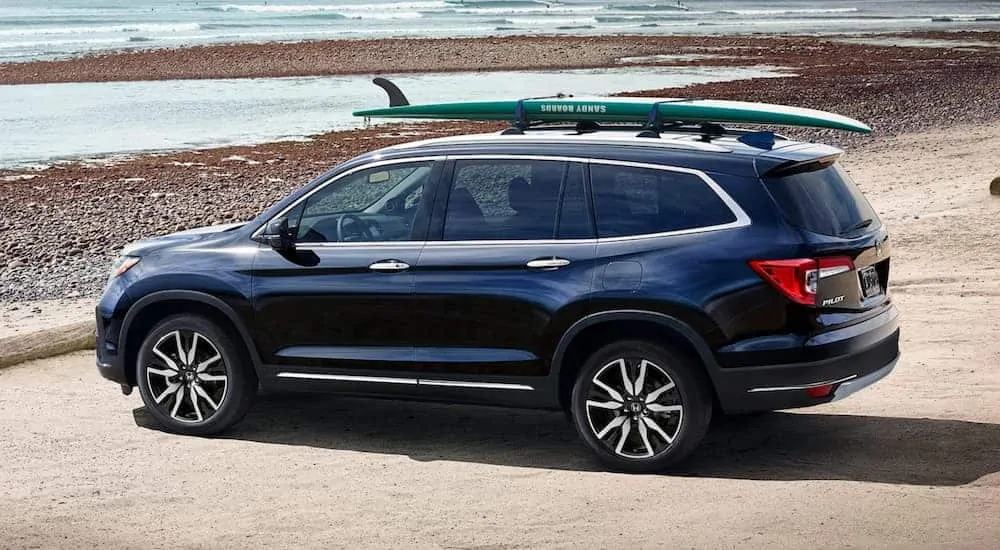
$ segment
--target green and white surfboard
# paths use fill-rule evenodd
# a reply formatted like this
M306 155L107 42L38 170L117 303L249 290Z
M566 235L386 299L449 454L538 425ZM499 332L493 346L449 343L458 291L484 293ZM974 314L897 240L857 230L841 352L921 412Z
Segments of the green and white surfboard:
M533 123L550 123L592 121L598 123L647 123L654 106L658 109L661 121L692 123L734 123L783 125L835 129L870 134L871 128L858 120L824 111L772 104L702 99L642 98L571 98L462 102L410 105L355 111L354 116L381 118L472 120L515 120L517 111L522 109L522 121Z

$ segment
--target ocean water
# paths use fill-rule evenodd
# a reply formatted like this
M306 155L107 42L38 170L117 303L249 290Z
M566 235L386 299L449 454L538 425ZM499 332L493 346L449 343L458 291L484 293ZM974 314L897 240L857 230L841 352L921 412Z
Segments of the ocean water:
M232 43L337 38L478 36L525 34L597 34L620 33L668 34L686 33L779 32L811 33L896 31L914 29L1000 29L1000 4L996 1L921 0L682 0L605 0L416 0L394 1L362 0L0 0L0 62L62 57L103 50L170 47L214 43Z
M384 92L372 84L368 76L80 83L0 86L0 169L43 166L57 161L147 151L197 149L219 146L302 139L326 131L359 127L364 121L350 114L355 110L388 105ZM414 103L439 101L443 97L475 100L550 95L562 92L578 95L606 95L619 91L662 88L717 81L784 76L791 74L772 67L633 67L627 68L540 72L494 72L400 75L391 77Z

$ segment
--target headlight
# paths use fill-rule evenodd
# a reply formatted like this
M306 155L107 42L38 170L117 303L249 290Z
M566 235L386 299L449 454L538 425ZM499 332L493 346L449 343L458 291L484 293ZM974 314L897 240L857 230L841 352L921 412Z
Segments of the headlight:
M118 257L114 262L111 269L111 273L109 279L113 279L122 275L137 264L140 260L140 257L123 255Z

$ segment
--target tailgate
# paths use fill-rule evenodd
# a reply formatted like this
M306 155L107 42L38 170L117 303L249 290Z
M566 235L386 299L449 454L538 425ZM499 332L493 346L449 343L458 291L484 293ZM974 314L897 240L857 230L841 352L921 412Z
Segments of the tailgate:
M786 221L801 231L809 249L809 255L821 259L816 288L816 305L821 308L860 310L873 308L885 302L889 273L890 250L887 232L875 211L857 186L836 161L838 154L825 157L783 164L764 174L761 179Z

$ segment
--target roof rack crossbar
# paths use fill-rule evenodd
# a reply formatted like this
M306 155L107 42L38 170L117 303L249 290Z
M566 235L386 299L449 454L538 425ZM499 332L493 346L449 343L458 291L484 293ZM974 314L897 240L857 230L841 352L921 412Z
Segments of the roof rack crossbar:
M659 107L664 104L685 102L694 100L696 98L682 98L678 99L673 99L654 102L650 107L647 121L642 130L636 137L651 138L659 138L664 125L663 116Z
M531 126L531 122L524 107L524 102L528 101L544 99L562 99L574 97L573 95L560 92L551 96L544 96L524 98L517 100L515 107L514 120L511 127L504 130L501 134L508 135L523 134L523 131L527 129Z

